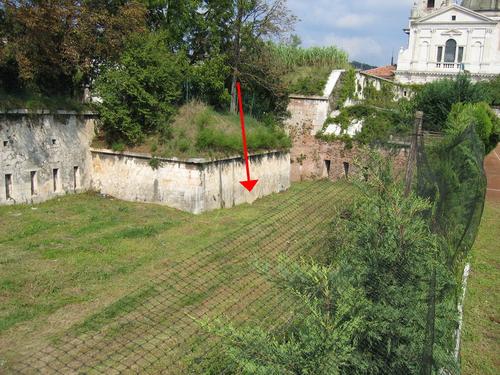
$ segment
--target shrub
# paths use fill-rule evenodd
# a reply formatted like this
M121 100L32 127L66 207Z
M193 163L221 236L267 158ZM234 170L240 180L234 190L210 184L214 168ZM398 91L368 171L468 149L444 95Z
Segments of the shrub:
M483 103L469 104L457 103L452 108L447 120L445 130L449 133L461 133L470 125L474 126L479 137L484 144L486 153L488 153L495 148L498 142L500 133L500 120L492 110L487 103L481 102Z
M97 106L102 119L103 129L106 133L108 141L120 140L130 144L136 144L142 141L145 134L154 132L166 127L175 110L175 105L181 97L181 89L187 67L187 60L183 53L171 54L167 47L167 36L162 33L149 33L134 36L129 42L125 51L121 56L118 64L105 67L96 84L96 89L103 102Z
M345 75L339 96L338 102L341 107L348 99L353 98L356 88L356 73L355 68L351 67L346 71Z
M424 122L424 129L434 131L441 131L446 122L449 113L455 103L475 103L483 101L488 101L489 95L487 91L481 89L481 85L474 85L466 74L460 74L455 80L441 80L430 83L424 86L421 90L417 92L415 99L417 109L423 111L425 115Z
M191 100L191 97L196 98L208 104L220 109L225 108L229 105L231 98L229 93L225 86L225 82L230 73L230 68L224 56L218 55L193 65L190 69L189 80L189 88L190 92L186 93L187 100Z
M331 226L332 234L330 246L323 255L324 261L298 261L282 258L274 281L285 291L296 298L295 320L271 334L258 326L238 328L219 322L205 323L205 327L222 338L222 349L205 359L200 374L315 374L319 375L342 374L422 374L422 355L424 346L430 274L434 271L437 275L436 294L440 296L454 288L453 277L442 264L439 252L437 236L432 233L423 215L430 207L429 202L414 195L405 196L402 185L392 176L391 163L375 156L375 162L368 167L370 178L368 182L360 183L360 195L356 201L337 214ZM453 320L447 319L448 328L435 330L435 346L440 347L451 342ZM438 296L436 310L438 315L452 315L455 305ZM446 355L438 359L438 367L447 366L451 355L443 350Z

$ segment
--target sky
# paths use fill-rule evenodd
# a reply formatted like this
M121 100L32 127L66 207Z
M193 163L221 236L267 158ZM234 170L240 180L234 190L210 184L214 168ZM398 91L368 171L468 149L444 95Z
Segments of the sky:
M347 51L351 59L377 66L388 65L391 60L391 55L394 51L395 61L401 47L407 48L408 37L402 30L408 26L409 16L414 0L288 0L288 7L300 19L296 26L295 34L299 35L305 47L336 45Z

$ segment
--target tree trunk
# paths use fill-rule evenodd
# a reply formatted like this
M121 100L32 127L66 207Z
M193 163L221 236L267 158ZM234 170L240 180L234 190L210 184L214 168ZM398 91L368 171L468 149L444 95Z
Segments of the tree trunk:
M231 87L231 98L230 113L237 113L237 99L236 84L238 79L240 63L241 53L241 31L243 15L244 10L243 5L243 0L237 0L237 12L235 25L234 46L234 52L233 71Z

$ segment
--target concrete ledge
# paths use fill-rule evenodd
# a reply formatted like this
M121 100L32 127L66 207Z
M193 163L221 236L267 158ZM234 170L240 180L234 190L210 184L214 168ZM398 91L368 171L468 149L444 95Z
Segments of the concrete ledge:
M308 100L324 101L328 101L329 99L328 97L320 96L310 96L294 94L289 95L290 100L291 99Z
M46 109L32 110L34 109L18 109L6 110L0 109L0 114L15 115L63 115L86 116L98 116L99 113L88 110L83 111L79 112L78 111L58 110L55 111Z
M214 159L198 158L191 158L185 159L174 157L169 158L161 157L155 157L148 153L140 153L127 151L121 152L114 151L109 149L102 149L90 148L91 153L96 154L110 155L131 157L140 159L149 160L154 158L164 162L173 162L189 164L195 164L202 165L226 161L243 161L243 155L237 155L226 157ZM266 156L277 154L288 154L289 150L270 150L268 151L260 151L262 152L249 153L249 157Z

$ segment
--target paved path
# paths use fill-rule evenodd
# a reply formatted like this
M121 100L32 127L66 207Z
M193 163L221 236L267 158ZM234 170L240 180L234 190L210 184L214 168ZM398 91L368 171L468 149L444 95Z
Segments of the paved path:
M488 180L487 200L500 201L500 144L498 144L496 149L489 154L486 158L484 164Z

